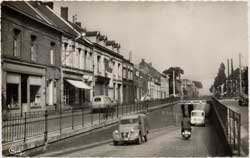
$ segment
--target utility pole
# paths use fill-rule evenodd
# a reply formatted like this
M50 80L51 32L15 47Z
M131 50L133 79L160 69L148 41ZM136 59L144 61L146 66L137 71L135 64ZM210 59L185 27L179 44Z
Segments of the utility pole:
M239 94L240 96L242 89L241 91L242 87L242 77L241 72L242 74L241 69L241 53L239 53L239 76L240 74L239 78L240 82L239 80Z
M173 69L173 96L175 96L175 71Z

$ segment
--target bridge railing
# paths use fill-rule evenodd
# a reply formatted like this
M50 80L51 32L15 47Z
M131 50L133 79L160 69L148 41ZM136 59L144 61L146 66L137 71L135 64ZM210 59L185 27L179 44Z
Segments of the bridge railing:
M236 155L240 156L241 140L240 135L241 131L241 115L224 105L216 99L217 98L212 97L212 109L214 114L213 119L213 121L218 132L224 140L226 140L226 142L228 146L230 149L232 155Z

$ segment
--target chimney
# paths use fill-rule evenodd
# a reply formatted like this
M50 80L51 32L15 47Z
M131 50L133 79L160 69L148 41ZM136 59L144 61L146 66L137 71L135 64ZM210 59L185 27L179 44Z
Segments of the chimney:
M80 27L81 27L81 22L75 22L76 25Z
M227 63L228 71L228 78L230 74L229 68L230 70L229 65L229 59L227 59Z
M53 10L53 2L44 2L44 4Z
M61 7L61 17L66 20L68 21L68 7Z
M145 61L145 59L141 59L141 62L144 63Z
M231 57L231 74L232 74L234 70L233 65L233 59Z

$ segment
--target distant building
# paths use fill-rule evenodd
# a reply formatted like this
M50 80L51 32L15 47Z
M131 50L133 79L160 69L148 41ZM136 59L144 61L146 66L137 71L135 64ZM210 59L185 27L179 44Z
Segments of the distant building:
M169 97L169 77L166 75L165 74L161 74L161 86L160 87L161 97L159 98L163 99Z
M134 64L132 63L128 60L124 58L123 57L122 71L123 87L123 102L126 103L133 103L135 101L134 86L133 76L134 68Z
M142 71L143 73L148 75L148 90L147 95L148 95L153 99L157 99L161 98L161 73L156 70L156 69L152 67L152 63L147 63L143 58L139 64L139 68L141 72Z

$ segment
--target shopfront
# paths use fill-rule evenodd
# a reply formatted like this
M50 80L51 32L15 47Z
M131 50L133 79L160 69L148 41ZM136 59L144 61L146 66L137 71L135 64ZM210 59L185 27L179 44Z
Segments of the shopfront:
M3 112L8 113L21 113L39 110L45 110L46 106L45 105L45 69L41 68L33 67L29 67L24 65L20 65L9 63L4 63L3 67L2 86L2 95L3 107L2 105ZM15 71L19 70L19 72Z

